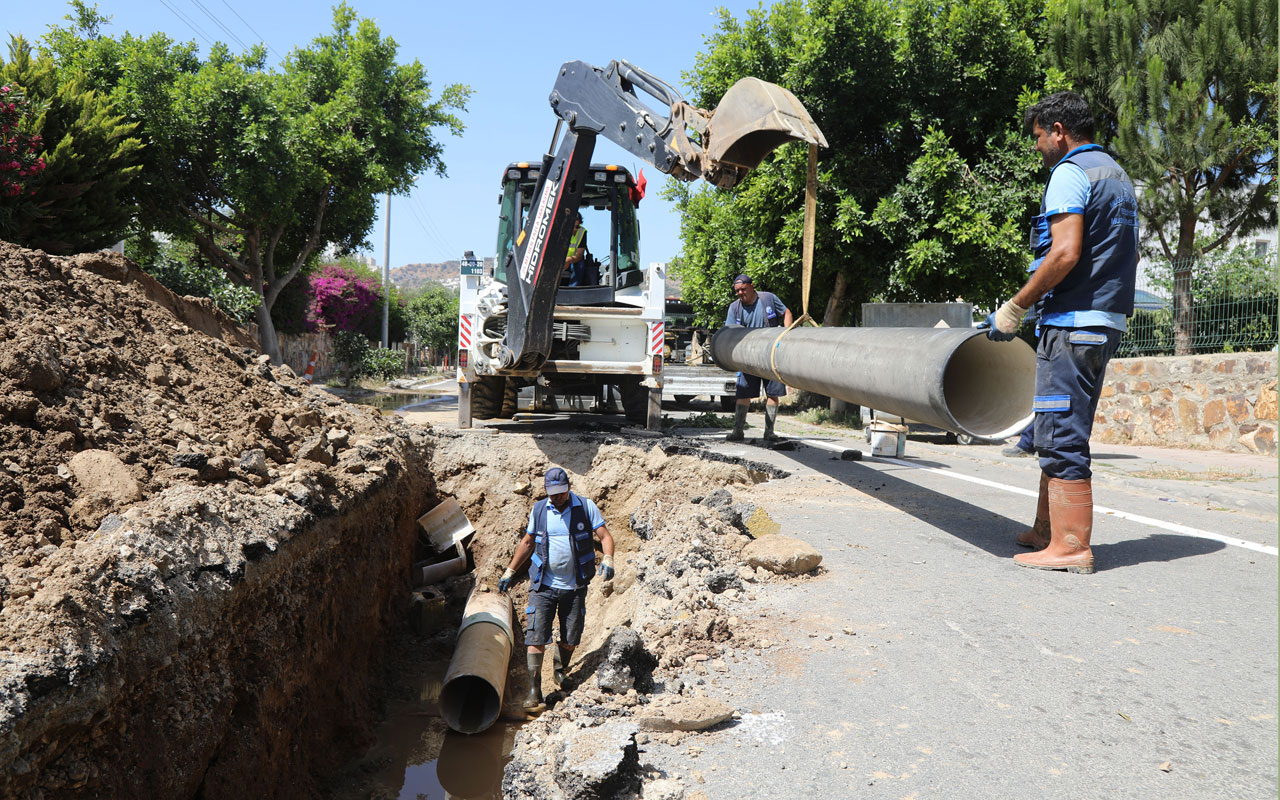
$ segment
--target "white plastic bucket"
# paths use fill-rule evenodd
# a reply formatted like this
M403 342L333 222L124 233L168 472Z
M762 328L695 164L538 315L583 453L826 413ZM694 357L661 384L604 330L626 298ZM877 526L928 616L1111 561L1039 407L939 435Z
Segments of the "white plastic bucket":
M904 457L907 427L903 425L897 425L876 421L870 427L870 439L872 455L882 457Z

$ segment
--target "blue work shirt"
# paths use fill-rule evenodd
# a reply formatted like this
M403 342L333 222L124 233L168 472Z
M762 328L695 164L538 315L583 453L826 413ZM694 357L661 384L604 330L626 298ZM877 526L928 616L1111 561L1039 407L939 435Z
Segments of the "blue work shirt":
M727 312L725 325L741 325L748 328L774 327L782 325L788 308L775 294L765 291L757 291L757 300L752 304L748 305L737 299L731 304Z
M1079 165L1065 161L1087 145L1073 149L1052 169L1043 199L1044 215L1047 225L1053 216L1060 214L1073 214L1084 215L1090 196L1090 182L1084 170ZM1044 314L1038 321L1037 325L1067 328L1106 327L1124 332L1128 328L1125 314L1096 310L1079 310ZM1039 259L1033 262L1030 272L1039 267Z
M592 500L580 497L571 491L570 500L562 512L548 501L547 506L548 562L546 568L550 578L549 587L556 589L572 589L578 587L568 524L572 507L576 503L582 506L586 513L593 531L606 524L597 507ZM535 513L531 510L526 531L528 535L535 535Z

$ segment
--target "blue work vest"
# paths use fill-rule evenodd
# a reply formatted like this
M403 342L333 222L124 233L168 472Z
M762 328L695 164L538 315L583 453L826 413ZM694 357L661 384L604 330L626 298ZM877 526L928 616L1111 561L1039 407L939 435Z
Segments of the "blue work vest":
M1138 257L1138 225L1136 196L1130 179L1117 162L1097 145L1086 145L1074 150L1058 164L1073 163L1084 171L1090 185L1089 199L1083 212L1084 226L1081 253L1076 265L1068 274L1043 300L1042 315L1064 312L1093 310L1132 315ZM1052 241L1043 194L1040 214L1031 220L1030 245L1034 253L1033 272L1050 252Z
M757 295L757 303L764 303L763 309L767 327L775 327L782 324L783 318L778 315L774 303L776 296L771 293L760 291ZM736 325L744 326L743 305L742 300L734 300L730 307L729 316L733 317Z
M595 574L595 554L592 542L593 532L590 519L581 500L571 493L569 523L571 549L576 568L577 585L581 587L587 585ZM535 548L531 557L530 576L531 589L541 589L545 578L549 581L549 572L545 568L549 558L549 537L547 532L548 498L543 498L536 503L533 511Z

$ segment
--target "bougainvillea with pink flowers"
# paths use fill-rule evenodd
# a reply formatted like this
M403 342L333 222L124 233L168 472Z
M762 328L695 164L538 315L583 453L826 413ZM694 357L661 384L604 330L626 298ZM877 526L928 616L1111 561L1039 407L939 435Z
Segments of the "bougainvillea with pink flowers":
M7 85L0 87L0 198L14 198L25 194L32 195L35 191L27 188L31 178L45 171L45 160L39 155L42 144L41 137L26 130L25 122L32 112L22 93Z
M310 276L310 301L308 305L308 322L317 328L323 328L334 332L356 330L381 298L381 288L374 278L360 273L345 264L326 264Z

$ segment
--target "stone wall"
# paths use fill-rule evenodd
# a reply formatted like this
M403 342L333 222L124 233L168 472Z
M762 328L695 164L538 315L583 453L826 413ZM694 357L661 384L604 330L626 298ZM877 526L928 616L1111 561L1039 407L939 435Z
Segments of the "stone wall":
M1108 376L1095 417L1093 435L1094 441L1269 454L1277 453L1277 356L1273 353L1250 353L1115 359L1108 365Z
M330 359L333 344L328 334L324 331L307 334L292 334L282 333L277 336L283 362L291 367L298 376L303 375L313 353L317 355L313 379L318 383L334 374L335 368Z

